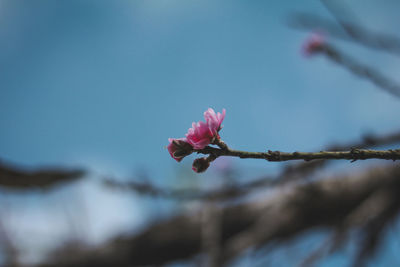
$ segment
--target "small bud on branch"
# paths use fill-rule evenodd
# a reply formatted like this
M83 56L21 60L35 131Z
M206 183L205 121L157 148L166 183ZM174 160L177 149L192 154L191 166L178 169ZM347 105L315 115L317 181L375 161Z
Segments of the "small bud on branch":
M192 170L198 173L201 173L207 170L207 169L210 165L210 162L206 159L208 158L203 157L201 158L199 158L195 159L192 166Z
M172 157L179 162L186 156L194 152L202 154L209 155L207 158L203 157L194 160L192 169L196 172L204 172L209 166L212 161L221 156L229 156L243 158L263 159L276 162L294 160L300 160L309 161L319 159L341 159L354 161L359 160L373 159L400 160L400 149L392 150L378 150L358 149L354 148L349 151L331 151L309 152L285 152L268 150L267 152L250 152L230 149L220 137L218 132L222 129L221 124L225 116L225 108L222 113L215 113L213 109L209 108L204 114L206 122L193 123L193 127L189 129L186 138L176 139L169 139L170 143L168 146L168 150ZM208 145L215 145L219 148L210 146Z

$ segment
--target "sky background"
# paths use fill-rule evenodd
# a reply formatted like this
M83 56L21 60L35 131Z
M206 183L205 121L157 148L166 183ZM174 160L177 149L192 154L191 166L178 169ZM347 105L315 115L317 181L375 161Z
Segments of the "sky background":
M291 14L298 11L314 13L332 19L330 14L319 1L226 1L164 0L110 1L96 0L44 1L0 0L0 160L28 167L59 166L80 166L92 171L86 180L45 195L35 191L22 195L4 191L0 199L4 222L27 249L33 245L22 238L27 233L40 236L47 231L42 244L50 244L73 229L86 229L84 236L92 242L98 242L122 230L132 229L143 224L151 209L138 197L117 194L101 187L98 177L105 176L120 178L145 175L158 185L174 185L188 182L175 179L176 174L187 168L187 176L199 182L209 174L190 173L191 157L178 164L171 159L166 149L168 137L183 137L193 121L203 120L203 113L209 106L218 111L227 109L221 138L233 148L252 151L272 150L293 151L321 150L326 144L355 140L365 133L385 133L399 129L397 115L400 110L400 101L366 81L356 78L349 72L322 57L305 58L301 53L302 44L309 34L289 27L288 22ZM358 0L348 5L356 13L354 19L370 29L396 34L400 25L398 14L400 3L396 1ZM327 39L361 61L371 64L398 81L399 58L349 43L333 40ZM279 164L253 160L232 160L246 178L276 171ZM86 226L79 222L65 223L67 213L84 214Z

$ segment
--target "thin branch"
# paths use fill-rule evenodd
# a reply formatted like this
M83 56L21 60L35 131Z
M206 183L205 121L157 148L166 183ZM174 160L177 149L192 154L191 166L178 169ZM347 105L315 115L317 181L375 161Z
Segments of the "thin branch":
M351 161L371 159L400 160L400 149L392 150L377 150L357 149L353 149L349 151L331 151L309 152L289 152L273 151L269 150L268 152L250 152L231 149L221 141L224 145L219 148L208 146L203 149L195 150L198 153L212 155L216 157L225 156L229 156L243 158L264 159L268 161L279 162L293 160L302 160L309 161L319 159L351 160Z
M342 151L351 150L352 148L365 149L373 147L384 146L399 143L400 141L400 132L396 132L385 135L377 135L369 134L362 136L359 140L355 141L345 144L336 144L329 146L324 150L328 151ZM303 177L310 174L326 165L330 161L326 160L316 160L309 162L303 162L291 164L288 164L284 169L279 176L282 183L283 182L290 181L298 177Z
M369 80L376 85L381 88L395 96L400 98L400 85L399 85L392 81L377 70L371 67L362 64L358 62L354 59L340 51L336 48L330 45L325 45L321 47L320 51L330 59L336 63L345 67L349 70L354 74L360 77L365 78Z
M349 8L338 4L336 0L336 2L330 1L322 0L320 1L331 14L335 19L340 26L344 29L349 36L355 39L359 38L359 30L354 29L354 25L350 24L350 20L354 20L356 16L355 15ZM359 23L352 22L355 25L359 25Z

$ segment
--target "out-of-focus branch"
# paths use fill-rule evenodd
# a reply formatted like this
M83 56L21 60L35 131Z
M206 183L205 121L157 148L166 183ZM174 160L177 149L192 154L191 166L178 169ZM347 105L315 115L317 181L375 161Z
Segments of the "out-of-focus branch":
M112 179L105 179L103 183L111 188L126 190L126 189L131 190L139 194L147 195L148 196L165 198L179 200L207 200L211 201L229 199L239 197L243 194L243 187L234 185L228 185L221 189L209 191L204 191L197 189L167 189L158 187L155 185L148 182L143 183L143 182L132 181L126 182L122 182Z
M369 80L376 85L381 88L395 96L400 98L400 86L386 77L377 70L371 67L362 64L358 62L354 59L330 45L323 45L320 50L323 54L336 63L345 67L354 74L358 76Z
M346 31L346 26L349 21L351 20L355 21L356 15L349 7L350 6L345 6L344 3L339 3L339 1L324 0L320 0L320 1L336 20Z
M395 54L400 56L400 38L386 34L372 32L356 24L348 22L345 23L345 30L340 29L337 24L314 14L296 13L290 21L291 26L298 29L303 29L308 31L318 29L329 34L331 36L345 40L354 41L361 45L371 48L380 50Z
M7 165L0 161L0 186L11 189L30 189L39 187L43 189L48 189L52 187L61 183L73 181L82 177L86 173L82 170L70 170L63 168L44 168L41 170L29 171L18 167Z
M208 256L206 259L204 266L214 267L218 267L222 264L220 263L221 259L221 216L220 212L221 210L216 204L211 201L204 203L202 211L202 223L201 227L202 235L202 249Z
M353 227L366 225L364 233L368 240L372 235L375 239L370 242L360 244L362 253L357 258L364 259L373 253L375 248L379 243L377 232L381 232L387 223L391 221L398 211L400 206L399 189L393 187L399 185L400 168L397 166L393 168L375 170L368 174L355 178L349 178L326 181L321 181L303 186L299 186L296 190L287 194L283 194L276 199L283 198L281 201L277 200L269 207L269 211L264 212L257 221L250 229L239 234L227 242L225 254L226 260L234 258L248 248L261 246L274 239L277 235L290 236L309 224L315 226L319 225L332 226L334 231L339 228L343 231L347 231ZM377 183L375 188L364 195L365 191L372 183ZM364 210L366 206L373 207L374 211L367 215ZM362 196L362 200L354 201L353 197L357 198ZM373 221L379 221L379 226L374 225ZM367 229L371 225L378 227L373 229ZM340 208L336 205L345 205L346 207ZM340 196L344 197L343 202L339 200ZM321 203L311 204L313 200ZM347 185L349 189L342 188ZM341 218L335 218L335 214ZM277 217L273 216L282 213ZM355 196L350 196L353 192Z
M355 177L337 177L333 179L323 179L303 185L295 184L276 194L272 194L253 202L228 206L220 206L220 210L222 259L226 263L238 256L245 250L252 247L259 247L274 241L291 239L306 230L317 227L324 227L334 230L341 226L347 228L360 226L352 223L358 220L348 220L353 214L363 214L362 208L364 201L371 201L370 197L377 192L384 192L387 200L379 203L377 211L369 221L374 225L374 220L378 220L380 228L365 227L366 233L376 233L375 229L382 229L397 212L400 205L400 167L396 165L371 169ZM202 221L201 213L191 213L178 215L167 220L155 223L136 235L118 238L94 250L82 251L71 256L58 253L57 257L39 266L126 266L159 265L178 260L188 259L202 252L202 237L201 233ZM375 240L371 235L371 245Z
M3 222L0 219L0 246L2 247L2 251L5 257L4 262L6 266L15 267L21 266L18 264L18 257L19 251L18 251L4 226Z
M348 6L344 6L343 3L338 4L338 1L322 0L320 0L320 1L336 20L339 25L345 30L347 34L353 38L357 38L358 36L357 32L354 32L354 30L350 21L353 21L354 26L355 25L360 25L360 22L356 23L356 19L355 21L356 16Z

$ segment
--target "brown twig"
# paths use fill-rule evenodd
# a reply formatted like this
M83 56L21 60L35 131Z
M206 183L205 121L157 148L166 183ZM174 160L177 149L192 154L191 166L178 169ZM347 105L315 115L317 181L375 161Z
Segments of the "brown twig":
M351 150L352 148L365 149L374 147L383 146L399 143L400 141L400 132L396 132L385 135L378 135L368 134L361 137L359 141L355 141L345 144L337 144L329 146L325 149L328 151L342 151ZM309 162L304 162L289 164L285 167L279 176L278 181L283 182L290 181L298 177L302 178L321 168L326 165L330 161L326 160L317 160Z
M400 149L392 150L379 150L357 149L352 149L349 151L331 151L309 152L285 152L268 150L267 152L250 152L230 149L223 141L219 141L225 145L218 148L208 146L203 149L195 150L195 152L203 154L213 155L216 157L225 156L229 156L242 158L263 159L270 161L277 162L293 160L301 160L308 161L320 159L351 160L351 161L371 159L400 160Z

